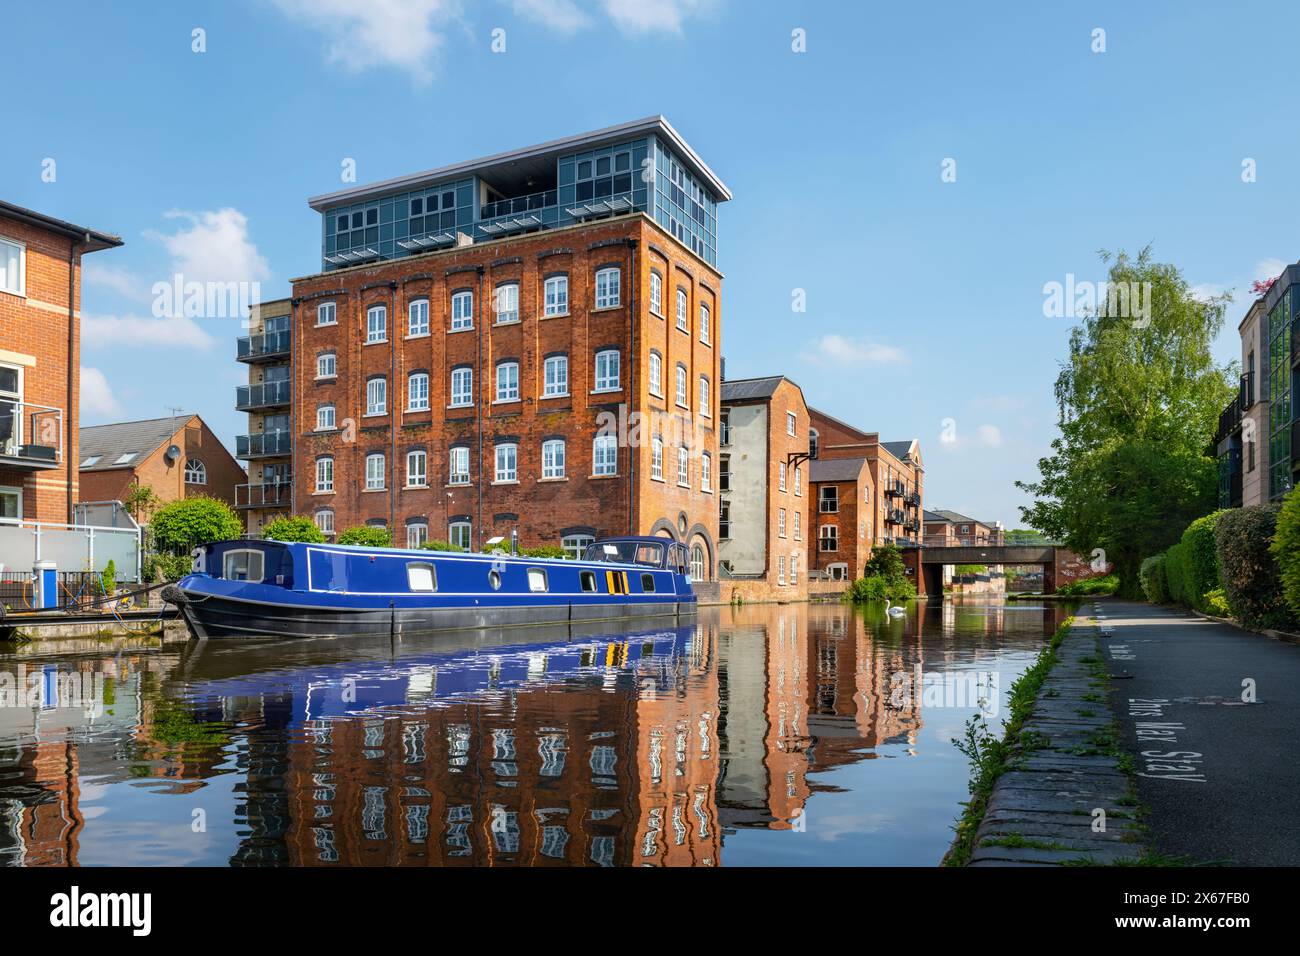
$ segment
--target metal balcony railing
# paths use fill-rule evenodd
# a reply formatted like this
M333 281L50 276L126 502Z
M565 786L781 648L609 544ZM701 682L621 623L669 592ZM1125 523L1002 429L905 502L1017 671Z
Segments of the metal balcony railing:
M252 508L265 508L290 507L292 497L292 478L287 478L281 481L241 484L236 486L236 507L241 509Z
M0 463L8 467L27 469L53 469L63 461L63 410L56 407L0 399Z
M286 380L261 383L237 387L237 395L236 406L238 410L246 410L284 406L289 405L291 400L290 382Z
M237 360L247 362L259 362L281 357L289 354L291 346L290 330L285 330L263 333L242 337L237 340Z
M246 459L281 456L291 454L291 434L287 429L256 434L236 436L237 458Z

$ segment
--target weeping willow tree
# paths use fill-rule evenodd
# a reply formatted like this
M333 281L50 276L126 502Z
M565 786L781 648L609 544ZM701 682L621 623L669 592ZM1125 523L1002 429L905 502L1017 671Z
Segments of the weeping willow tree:
M1217 464L1209 454L1219 414L1233 396L1237 366L1217 366L1210 347L1223 325L1229 294L1206 300L1195 298L1176 266L1153 261L1148 246L1133 259L1123 252L1099 254L1109 269L1109 290L1122 289L1126 295L1102 294L1071 331L1068 355L1055 384L1060 434L1052 443L1052 453L1038 462L1040 479L1016 485L1034 496L1033 505L1020 508L1025 521L1086 557L1101 548L1121 576L1121 593L1136 597L1140 592L1137 573L1140 561L1177 541L1188 523L1216 507Z

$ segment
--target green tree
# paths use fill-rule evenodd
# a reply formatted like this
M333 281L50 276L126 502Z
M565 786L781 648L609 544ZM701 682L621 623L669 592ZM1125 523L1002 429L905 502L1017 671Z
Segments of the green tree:
M387 527L369 526L356 526L344 530L338 537L338 543L345 545L357 545L371 547L392 547L392 535Z
M192 496L170 502L162 506L154 513L150 525L155 548L160 552L183 554L197 545L241 537L244 530L243 522L226 502L206 496Z
M1036 497L1032 505L1021 509L1024 520L1082 555L1101 547L1120 575L1122 595L1141 597L1138 569L1142 558L1159 552L1178 540L1188 523L1214 509L1217 484L1216 462L1206 455L1221 411L1230 399L1236 368L1215 365L1210 346L1223 324L1227 296L1206 300L1196 299L1176 266L1153 261L1148 246L1135 257L1102 252L1102 261L1109 264L1109 282L1140 291L1140 300L1151 306L1140 315L1113 314L1106 301L1070 332L1069 356L1055 383L1061 435L1052 442L1052 453L1039 461L1040 479L1016 485Z
M123 499L123 504L126 510L138 524L148 523L150 517L162 501L149 485L143 485L136 482L129 489Z
M327 539L313 519L305 516L285 516L272 521L263 527L263 539L283 542L324 543Z

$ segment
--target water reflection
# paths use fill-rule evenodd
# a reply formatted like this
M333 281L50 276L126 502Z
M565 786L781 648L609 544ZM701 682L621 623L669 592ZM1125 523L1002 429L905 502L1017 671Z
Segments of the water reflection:
M966 765L948 741L979 705L993 711L1062 613L1051 607L972 602L932 604L898 621L837 606L773 605L707 610L690 627L646 629L620 634L541 629L459 637L247 644L215 642L104 658L52 659L0 656L0 860L15 865L121 864L304 865L718 865L726 863L934 863L942 853L966 786Z

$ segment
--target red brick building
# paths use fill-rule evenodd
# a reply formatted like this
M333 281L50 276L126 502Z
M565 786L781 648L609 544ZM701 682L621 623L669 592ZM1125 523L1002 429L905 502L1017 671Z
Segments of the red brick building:
M81 256L122 245L122 239L0 201L0 518L70 524L78 494L77 481L80 366L80 300Z
M323 216L323 272L292 280L292 403L287 439L292 442L294 511L314 516L328 534L360 523L390 526L399 545L441 538L472 548L517 529L522 546L561 545L575 552L600 535L634 533L667 534L689 546L695 576L711 580L716 562L722 275L716 270L716 204L731 195L661 116L311 200Z
M811 489L809 523L813 529L814 550L810 552L810 569L833 579L853 581L862 576L862 570L872 552L873 504L877 499L869 461L865 458L821 458L811 461L809 473Z
M734 591L748 600L805 600L810 553L815 538L807 533L809 450L809 413L800 387L783 375L725 381L722 388L721 487L719 545L721 558Z

